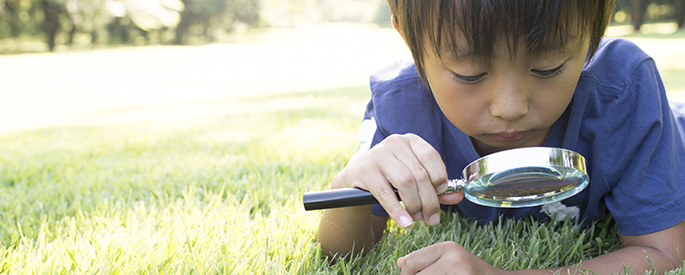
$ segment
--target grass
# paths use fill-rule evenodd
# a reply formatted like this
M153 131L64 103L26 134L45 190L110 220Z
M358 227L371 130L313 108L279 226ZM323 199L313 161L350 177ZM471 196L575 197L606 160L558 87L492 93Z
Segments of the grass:
M332 90L203 101L164 107L172 109L201 108L205 111L183 119L138 121L97 127L59 127L0 134L0 274L378 274L397 273L395 258L438 241L454 240L495 266L508 269L553 267L573 263L617 249L619 244L614 224L604 223L585 231L569 225L555 226L528 220L502 222L498 225L480 227L456 214L445 215L438 226L430 227L420 222L410 229L400 229L391 221L389 232L379 245L367 255L333 263L322 257L315 236L320 213L303 211L300 194L307 191L324 189L354 151L359 115L368 96L365 86ZM99 112L100 116L140 112L137 108Z
M11 133L0 136L0 273L13 274L126 274L189 273L212 274L216 272L242 274L246 272L280 274L315 262L314 228L318 218L316 213L305 213L298 198L304 191L322 189L353 151L357 120L357 108L367 95L361 88L277 96L231 99L209 102L198 102L194 105L217 113L164 123L154 121L103 127L65 127ZM118 112L137 112L133 109Z
M237 92L221 99L181 102L169 101L142 107L111 107L99 110L82 110L72 123L1 132L0 137L0 274L398 274L395 259L417 249L445 240L456 241L489 263L504 269L543 268L575 263L618 249L620 244L615 226L610 220L583 231L571 225L551 225L530 220L508 221L481 227L455 214L443 215L440 225L431 227L419 222L409 229L402 229L389 221L389 231L378 245L364 257L353 257L335 262L322 256L315 239L320 212L304 212L301 203L302 192L326 189L333 177L345 164L356 148L360 118L369 95L364 83L336 89L311 89L273 94L242 95ZM676 61L663 58L656 63L662 68L670 90L685 91L678 80L683 70ZM27 60L40 62L38 56L16 57L19 64ZM177 51L199 52L210 48L182 48ZM112 90L129 88L111 86ZM677 270L668 274L685 274Z

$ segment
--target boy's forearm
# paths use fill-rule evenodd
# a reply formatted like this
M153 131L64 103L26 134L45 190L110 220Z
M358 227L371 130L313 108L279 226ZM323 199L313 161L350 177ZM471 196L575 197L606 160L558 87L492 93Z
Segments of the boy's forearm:
M621 234L621 238L624 248L601 256L584 261L581 263L557 269L529 271L513 271L512 274L558 274L562 275L571 274L620 274L631 273L642 274L646 271L656 270L658 274L681 267L683 262L680 251L685 249L685 224L681 222L669 228L655 232L642 235L625 235Z
M372 247L375 241L371 219L371 205L360 206L331 209L324 210L318 229L317 240L321 245L321 248L329 254L344 254L354 250L355 254L361 252L362 250L367 251Z
M656 274L662 274L666 271L680 267L681 262L672 262L671 256L651 247L631 246L597 257L573 265L555 269L539 270L524 270L512 271L512 274L524 274L528 275L543 274L568 275L583 274L641 274L652 270L651 262L658 272ZM649 261L646 257L649 256Z
M531 275L542 274L568 275L584 274L643 274L647 271L652 271L652 264L657 271L657 274L662 274L667 271L675 269L681 266L682 262L673 260L672 255L668 255L652 247L631 246L597 257L584 261L580 263L560 268L540 270L520 270L512 271L511 274Z

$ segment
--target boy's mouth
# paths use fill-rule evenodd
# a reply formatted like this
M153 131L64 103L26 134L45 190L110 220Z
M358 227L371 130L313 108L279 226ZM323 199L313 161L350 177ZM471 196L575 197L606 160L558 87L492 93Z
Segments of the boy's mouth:
M517 141L525 137L528 133L527 131L503 131L505 132L500 132L486 135L492 139L499 142L510 142Z

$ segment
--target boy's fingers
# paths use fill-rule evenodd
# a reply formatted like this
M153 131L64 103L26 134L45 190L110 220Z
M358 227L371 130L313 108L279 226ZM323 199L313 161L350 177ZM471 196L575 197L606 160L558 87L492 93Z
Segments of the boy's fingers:
M387 174L387 178L398 191L407 212L416 220L421 220L422 201L419 195L418 183L414 175L409 168L406 167L405 164L400 162L396 163L389 163L386 164L392 167L393 172Z
M444 191L437 188L443 189L443 184L446 190L447 179L445 166L439 154L429 143L417 136L413 135L408 135L408 140L410 144L411 150L417 163L413 163L414 166L412 170L415 176L422 208L423 218L429 225L436 225L439 221L439 214L440 208L438 198L436 193Z
M400 257L399 259L398 257L397 264L398 268L401 269L403 268L404 258L405 257Z
M413 171L413 167L419 164L411 150L405 136L393 135L385 139L383 146L387 146L387 150L392 154L392 157L378 162L379 167L387 179L398 191L406 210L413 220L421 220L422 203L419 194L418 186L419 184Z
M384 175L388 171L383 171L383 167L378 166L380 170L372 173L368 173L367 177L364 181L368 182L362 186L357 186L372 193L376 199L386 211L392 219L396 221L401 227L406 228L410 227L413 223L410 215L400 203L391 184ZM397 161L388 160L386 163L393 163L397 166L402 164Z
M438 200L440 204L449 205L454 205L460 202L464 197L464 193L462 192L455 192L453 193L447 193L438 195Z
M439 260L443 253L442 247L436 245L432 245L418 250L398 259L398 266L401 270L401 274L414 274L429 267L432 264Z
M441 185L446 184L448 179L445 165L440 155L433 146L418 136L412 134L408 136L411 149L420 163L421 167L425 168L425 172L429 178L429 180L436 190L440 192L441 191L436 189Z
M423 215L423 219L430 225L436 225L439 221L439 212L440 208L438 198L435 190L433 185L425 184L418 184L418 194L420 198L421 204L421 211Z
M387 146L394 155L394 159L402 164L387 161L380 163L386 176L393 186L397 188L407 211L415 221L423 219L430 225L439 223L439 202L436 194L438 186L446 185L447 180L445 167L439 154L428 142L413 134L394 135L384 139L384 146Z
M376 198L393 220L399 224L402 228L406 228L410 227L413 223L411 216L407 212L402 206L397 199L394 191L392 188L388 188L382 187L375 196Z
M373 156L383 156L382 160L374 157L373 162L381 172L372 174L386 177L381 181L386 184L378 184L381 179L366 179L370 190L392 218L401 226L405 228L411 226L412 222L423 219L429 224L437 224L439 220L439 214L440 208L437 194L437 189L445 187L447 182L446 169L438 152L428 143L416 135L408 134L404 135L392 135L370 150L378 151ZM392 187L397 189L404 207L398 201Z
M418 250L398 259L398 266L401 270L401 274L414 274L420 272L423 274L436 274L438 271L443 272L447 266L440 266L434 265L439 261L449 258L448 265L464 266L464 262L460 260L468 259L464 253L465 251L462 246L455 242L449 241L435 244ZM455 255L462 255L460 256L453 256Z

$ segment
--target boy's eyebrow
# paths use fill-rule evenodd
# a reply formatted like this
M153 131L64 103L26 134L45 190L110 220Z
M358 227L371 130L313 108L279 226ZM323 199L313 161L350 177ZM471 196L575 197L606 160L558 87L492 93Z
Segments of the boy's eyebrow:
M575 53L582 49L583 43L582 39L580 39L576 36L572 35L569 35L568 38L563 41L563 43L559 43L550 47L545 48L541 48L535 55L542 55L542 56L550 54L554 52L558 52L562 54Z
M455 62L462 62L465 58L469 58L471 60L477 59L482 57L474 53L474 51L469 47L459 47L456 51L456 57L454 54L455 52L451 49L447 47L443 47L441 50L441 59L450 61Z
M570 35L563 42L548 47L542 48L532 53L534 56L542 56L559 53L563 55L570 53L575 53L582 49L583 43L576 35ZM442 59L455 62L459 62L466 58L472 60L482 58L484 57L475 53L470 47L462 45L458 45L456 50L447 46L441 47L441 55ZM456 52L457 56L453 55Z

